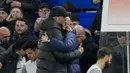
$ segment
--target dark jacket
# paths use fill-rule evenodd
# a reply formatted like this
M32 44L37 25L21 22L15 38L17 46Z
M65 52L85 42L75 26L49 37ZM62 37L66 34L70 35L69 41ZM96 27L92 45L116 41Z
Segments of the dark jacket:
M0 27L4 27L2 26L7 27L8 23L5 19L3 22L0 22Z
M8 21L7 27L10 31L11 35L13 34L15 30L15 26L16 20L14 20L9 22Z
M112 65L111 63L112 67L112 73L127 73L127 49L125 46L124 48L119 45L117 46L113 49L112 50L113 54L111 55L113 56L112 61Z
M11 38L11 42L13 43L20 37L26 36L28 39L33 40L37 40L38 39L34 32L32 31L27 30L25 33L19 34L16 32L15 31Z
M69 32L67 33L65 39L64 37L64 41L59 40L55 39L51 39L50 43L51 47L62 52L67 52L65 53L72 52L77 49L78 49L78 47L76 35L75 31L71 31L73 32ZM70 63L68 63L68 69L67 73L79 73L80 71L80 69L79 60L78 59L70 61Z
M67 33L65 38L63 39L65 40L58 40L54 38L50 39L50 43L49 41L50 46L59 51L63 52L67 52L74 51L76 49L77 45L77 41L75 31L71 31L73 32L69 32Z
M92 65L96 63L97 59L97 52L99 48L99 47L94 41L92 38L93 37L88 37L88 39L87 37L83 43L84 51L79 60L80 63L81 73L86 73L87 71L91 66Z
M0 52L7 50L10 46L11 45L10 42L6 41L4 42L0 42Z
M11 46L10 49L7 51L3 52L0 56L0 62L1 62L3 66L1 70L0 69L0 73L16 73L16 68L19 57L19 55L11 49L13 49Z
M6 51L5 48L0 45L0 54L5 51Z
M77 50L76 50L73 52L68 53L64 53L54 50L56 49L52 49L52 47L47 43L40 43L39 47L40 49L38 56L37 67L38 67L37 72L38 73L67 73L67 61L72 60L80 56L82 54ZM53 19L49 19L45 20L41 25L40 32L40 37L46 32L50 39L51 38L55 38L59 40L63 40L62 29L61 31L61 26L56 23Z
M91 28L89 28L92 33L93 35L95 30L101 31L99 30L101 30L101 26L102 14L102 10L100 8L97 12L95 17L90 27Z

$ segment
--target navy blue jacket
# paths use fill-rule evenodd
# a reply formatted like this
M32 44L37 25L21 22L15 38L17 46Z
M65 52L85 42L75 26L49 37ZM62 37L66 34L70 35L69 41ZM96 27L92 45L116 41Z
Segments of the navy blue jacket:
M76 36L75 31L71 31L73 32L69 32L67 33L65 38L63 39L65 40L60 40L52 38L50 41L50 43L49 43L51 46L52 47L56 50L63 52L68 52L73 51L79 48L78 47ZM80 68L79 61L77 58L76 60L72 61L72 59L68 65L68 69L67 73L79 73L80 72Z
M56 50L63 52L67 52L74 51L76 49L77 45L77 41L75 31L71 31L73 32L67 32L66 37L65 36L64 40L59 40L54 38L50 39L50 43L49 43L51 46L52 47Z

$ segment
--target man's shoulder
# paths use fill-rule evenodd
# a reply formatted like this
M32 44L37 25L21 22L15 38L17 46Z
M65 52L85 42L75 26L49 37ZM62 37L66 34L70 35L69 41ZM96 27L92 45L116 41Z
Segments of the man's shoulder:
M59 26L54 20L50 19L47 19L43 21L40 27L40 28L44 30L45 29L56 28L60 28L61 29L61 27L59 27Z
M95 68L93 69L88 73L101 73L101 71L97 68Z
M88 73L102 73L100 68L95 64L96 65L92 65L87 72Z

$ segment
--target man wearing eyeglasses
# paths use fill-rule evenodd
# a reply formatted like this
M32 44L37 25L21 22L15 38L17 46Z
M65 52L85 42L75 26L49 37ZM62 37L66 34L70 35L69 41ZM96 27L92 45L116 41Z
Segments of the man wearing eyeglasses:
M0 30L0 55L3 51L7 50L10 45L9 43L10 37L10 33L9 29L5 27L1 27Z
M39 30L40 26L44 20L48 18L51 10L50 11L51 8L49 4L47 3L43 3L39 6L39 10L38 13L39 17L36 19L34 27L34 30L39 37L39 32L40 28Z

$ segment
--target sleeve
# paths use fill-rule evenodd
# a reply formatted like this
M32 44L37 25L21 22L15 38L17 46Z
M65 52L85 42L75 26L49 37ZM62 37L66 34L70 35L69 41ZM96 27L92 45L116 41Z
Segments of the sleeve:
M8 57L7 51L3 52L0 54L0 62L3 63L6 59L6 57Z
M91 73L101 73L99 70L95 69L91 71L89 72Z
M76 39L76 35L72 32L68 32L66 36L64 41L52 38L50 41L50 43L49 43L51 46L52 47L56 50L63 52L68 52L76 49L77 43Z
M37 11L38 7L40 3L40 0L32 0L32 2L30 3L21 2L21 7L23 11L26 11L33 12Z
M92 33L93 35L95 30L100 30L99 26L100 28L101 26L101 19L102 11L100 10L98 11L97 11L96 15L92 23L89 28L89 29Z
M0 47L0 54L5 51L7 51L2 47Z
M27 73L25 65L22 67L22 73Z
M53 53L56 59L60 60L58 61L66 62L74 60L80 57L81 56L81 52L79 50L75 50L75 51L67 53L57 52L59 51L53 51Z

